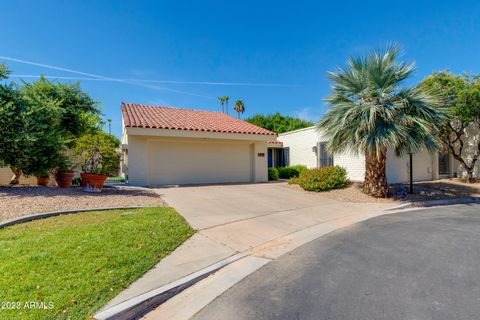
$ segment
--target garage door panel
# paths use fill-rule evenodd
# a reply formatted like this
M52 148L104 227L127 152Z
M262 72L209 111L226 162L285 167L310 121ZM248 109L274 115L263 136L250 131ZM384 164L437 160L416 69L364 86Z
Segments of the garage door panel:
M249 144L206 142L158 142L149 142L149 183L153 185L170 184L189 184L212 183L244 182L248 182L252 181L252 146Z

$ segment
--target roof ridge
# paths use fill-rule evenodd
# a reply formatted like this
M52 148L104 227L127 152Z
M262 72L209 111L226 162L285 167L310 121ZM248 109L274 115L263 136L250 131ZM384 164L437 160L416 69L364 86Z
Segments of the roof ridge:
M175 106L171 106L151 105L141 104L135 103L131 103L121 102L121 105L132 105L144 107L164 108L171 109L182 110L193 111L202 112L215 113L224 114L228 116L232 116L223 112L219 111L214 111L197 109L187 108L183 108Z

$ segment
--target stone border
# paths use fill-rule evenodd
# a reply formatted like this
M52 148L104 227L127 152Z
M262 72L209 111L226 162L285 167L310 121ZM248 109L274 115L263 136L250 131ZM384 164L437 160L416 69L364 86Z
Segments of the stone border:
M125 206L121 207L111 207L103 208L81 209L58 211L50 212L35 214L28 215L20 217L7 220L0 223L0 229L9 226L32 221L61 215L65 215L79 213L97 211L104 211L119 210L130 209L149 208L153 208L158 206Z

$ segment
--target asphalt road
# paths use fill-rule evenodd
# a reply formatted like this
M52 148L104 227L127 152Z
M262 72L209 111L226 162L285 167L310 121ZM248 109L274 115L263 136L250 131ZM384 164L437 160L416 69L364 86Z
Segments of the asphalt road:
M462 205L424 210L378 217L320 238L299 248L258 270L223 294L196 315L195 319L256 319L270 319L361 320L382 319L395 320L400 319L431 320L480 319L480 205Z

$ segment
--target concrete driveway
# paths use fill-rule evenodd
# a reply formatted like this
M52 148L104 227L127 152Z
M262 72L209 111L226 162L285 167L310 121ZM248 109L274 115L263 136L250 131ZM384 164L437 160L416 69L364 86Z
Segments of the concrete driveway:
M478 268L480 261L480 205L459 205L450 207L434 208L378 217L335 232L313 241L266 265L237 284L198 313L195 318L199 320L232 319L375 319L395 320L412 319L424 320L478 319L480 312L480 275Z
M300 245L331 231L377 215L386 208L388 204L364 203L345 203L325 198L320 194L307 192L289 187L286 183L264 183L266 184L216 185L168 188L158 188L154 190L170 205L175 208L198 232L168 256L163 259L153 268L107 304L104 309L108 309L147 293L180 280L203 269L207 268L224 260L250 254L263 258L259 260L274 259Z
M237 251L243 251L280 236L317 224L332 220L357 216L379 211L391 205L376 203L345 203L326 198L318 193L311 193L291 188L285 183L267 183L263 184L217 185L155 189L168 204L175 208L196 229L204 236Z

